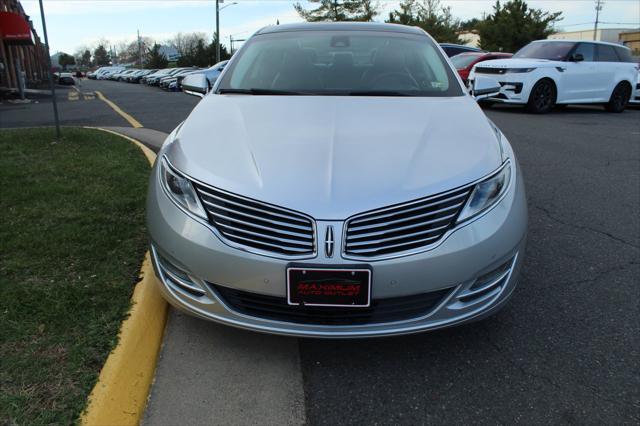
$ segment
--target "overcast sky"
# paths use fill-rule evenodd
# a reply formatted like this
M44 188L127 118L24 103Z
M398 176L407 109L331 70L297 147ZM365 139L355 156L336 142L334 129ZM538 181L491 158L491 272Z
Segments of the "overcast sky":
M112 44L135 39L137 29L142 34L162 42L178 32L200 31L213 34L215 27L215 0L44 0L45 11L52 53L58 51L73 53L81 46L94 47L99 39L108 39ZM239 38L248 36L261 27L273 24L278 20L282 23L296 22L301 20L293 8L294 0L235 0L238 4L229 6L220 13L222 42L228 45L229 35ZM594 0L530 0L529 6L554 12L562 10L564 18L557 26L566 30L592 29L595 18ZM640 24L640 0L606 0L599 20L610 24L603 24L603 28L624 27L638 28ZM444 4L451 6L454 16L461 19L470 19L491 12L495 0L445 0ZM37 32L43 37L38 0L21 0L23 6L34 22ZM381 13L376 19L382 21L388 16L388 12L396 8L400 1L384 1L380 0ZM224 7L234 0L225 0Z

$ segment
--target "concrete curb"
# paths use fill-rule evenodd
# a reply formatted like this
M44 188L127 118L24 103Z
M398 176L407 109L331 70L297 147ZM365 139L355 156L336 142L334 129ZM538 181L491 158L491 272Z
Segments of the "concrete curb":
M159 292L157 280L151 264L149 253L147 251L140 273L140 281L136 284L132 298L132 307L127 318L121 325L118 344L108 357L100 373L99 378L89 397L88 404L80 419L81 425L137 425L141 421L154 374L160 347L162 343L167 315L167 304ZM155 160L155 154L137 140L106 129L92 128L120 136L136 144L143 152L152 165Z

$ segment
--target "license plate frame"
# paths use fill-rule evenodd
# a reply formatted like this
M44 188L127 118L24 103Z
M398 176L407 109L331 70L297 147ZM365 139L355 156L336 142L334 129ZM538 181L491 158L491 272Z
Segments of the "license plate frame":
M291 306L365 308L371 306L372 272L370 268L356 267L333 268L290 266L286 268L287 303ZM306 283L299 276L309 274L307 287L303 289L307 294L301 294L301 285ZM337 303L328 303L326 299L330 299L334 295ZM355 303L340 302L351 298ZM349 295L355 291L355 287L359 288L357 294ZM318 278L325 274L327 278ZM318 280L325 281L318 284ZM331 292L337 293L332 295Z

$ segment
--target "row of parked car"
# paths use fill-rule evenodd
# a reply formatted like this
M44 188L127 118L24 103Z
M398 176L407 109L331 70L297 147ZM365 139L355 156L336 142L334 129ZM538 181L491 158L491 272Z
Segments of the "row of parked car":
M205 76L211 88L228 61L222 61L208 68L188 67L176 67L161 69L143 69L127 68L119 66L102 67L93 72L87 74L88 79L109 80L121 82L145 84L151 86L156 86L169 91L181 91L181 82L184 77L191 74L201 74Z
M498 89L484 100L484 104L499 103L522 104L532 113L544 113L569 104L602 104L610 112L622 112L628 103L640 104L640 76L638 58L632 57L630 49L621 45L603 42L559 40L539 40L531 43L514 54L502 52L487 52L473 47L450 44L440 45L467 86L472 88L477 77L493 80ZM126 69L122 67L104 67L88 74L89 78L147 84L174 91L182 90L181 82L187 75L200 74L206 76L206 85L210 89L226 65L227 60L208 68L182 67L156 70L140 69Z

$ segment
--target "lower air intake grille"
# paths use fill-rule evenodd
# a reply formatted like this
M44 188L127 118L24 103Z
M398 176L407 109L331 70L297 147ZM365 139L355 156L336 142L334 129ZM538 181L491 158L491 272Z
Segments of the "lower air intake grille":
M209 217L209 222L228 240L238 245L266 252L289 256L306 256L314 253L315 241L314 227L311 219L304 215L286 209L252 200L198 184L194 185Z
M301 324L332 325L355 325L383 323L406 320L420 317L428 314L450 293L451 289L446 289L415 295L402 297L381 299L372 299L370 307L364 308L301 307L288 305L286 298L264 295L242 291L211 284L211 286L229 308L239 313L258 318Z
M399 205L394 206L355 216L347 221L346 230L345 253L352 256L366 258L396 254L406 251L430 245L438 241L454 224L472 189L472 185L464 188Z

